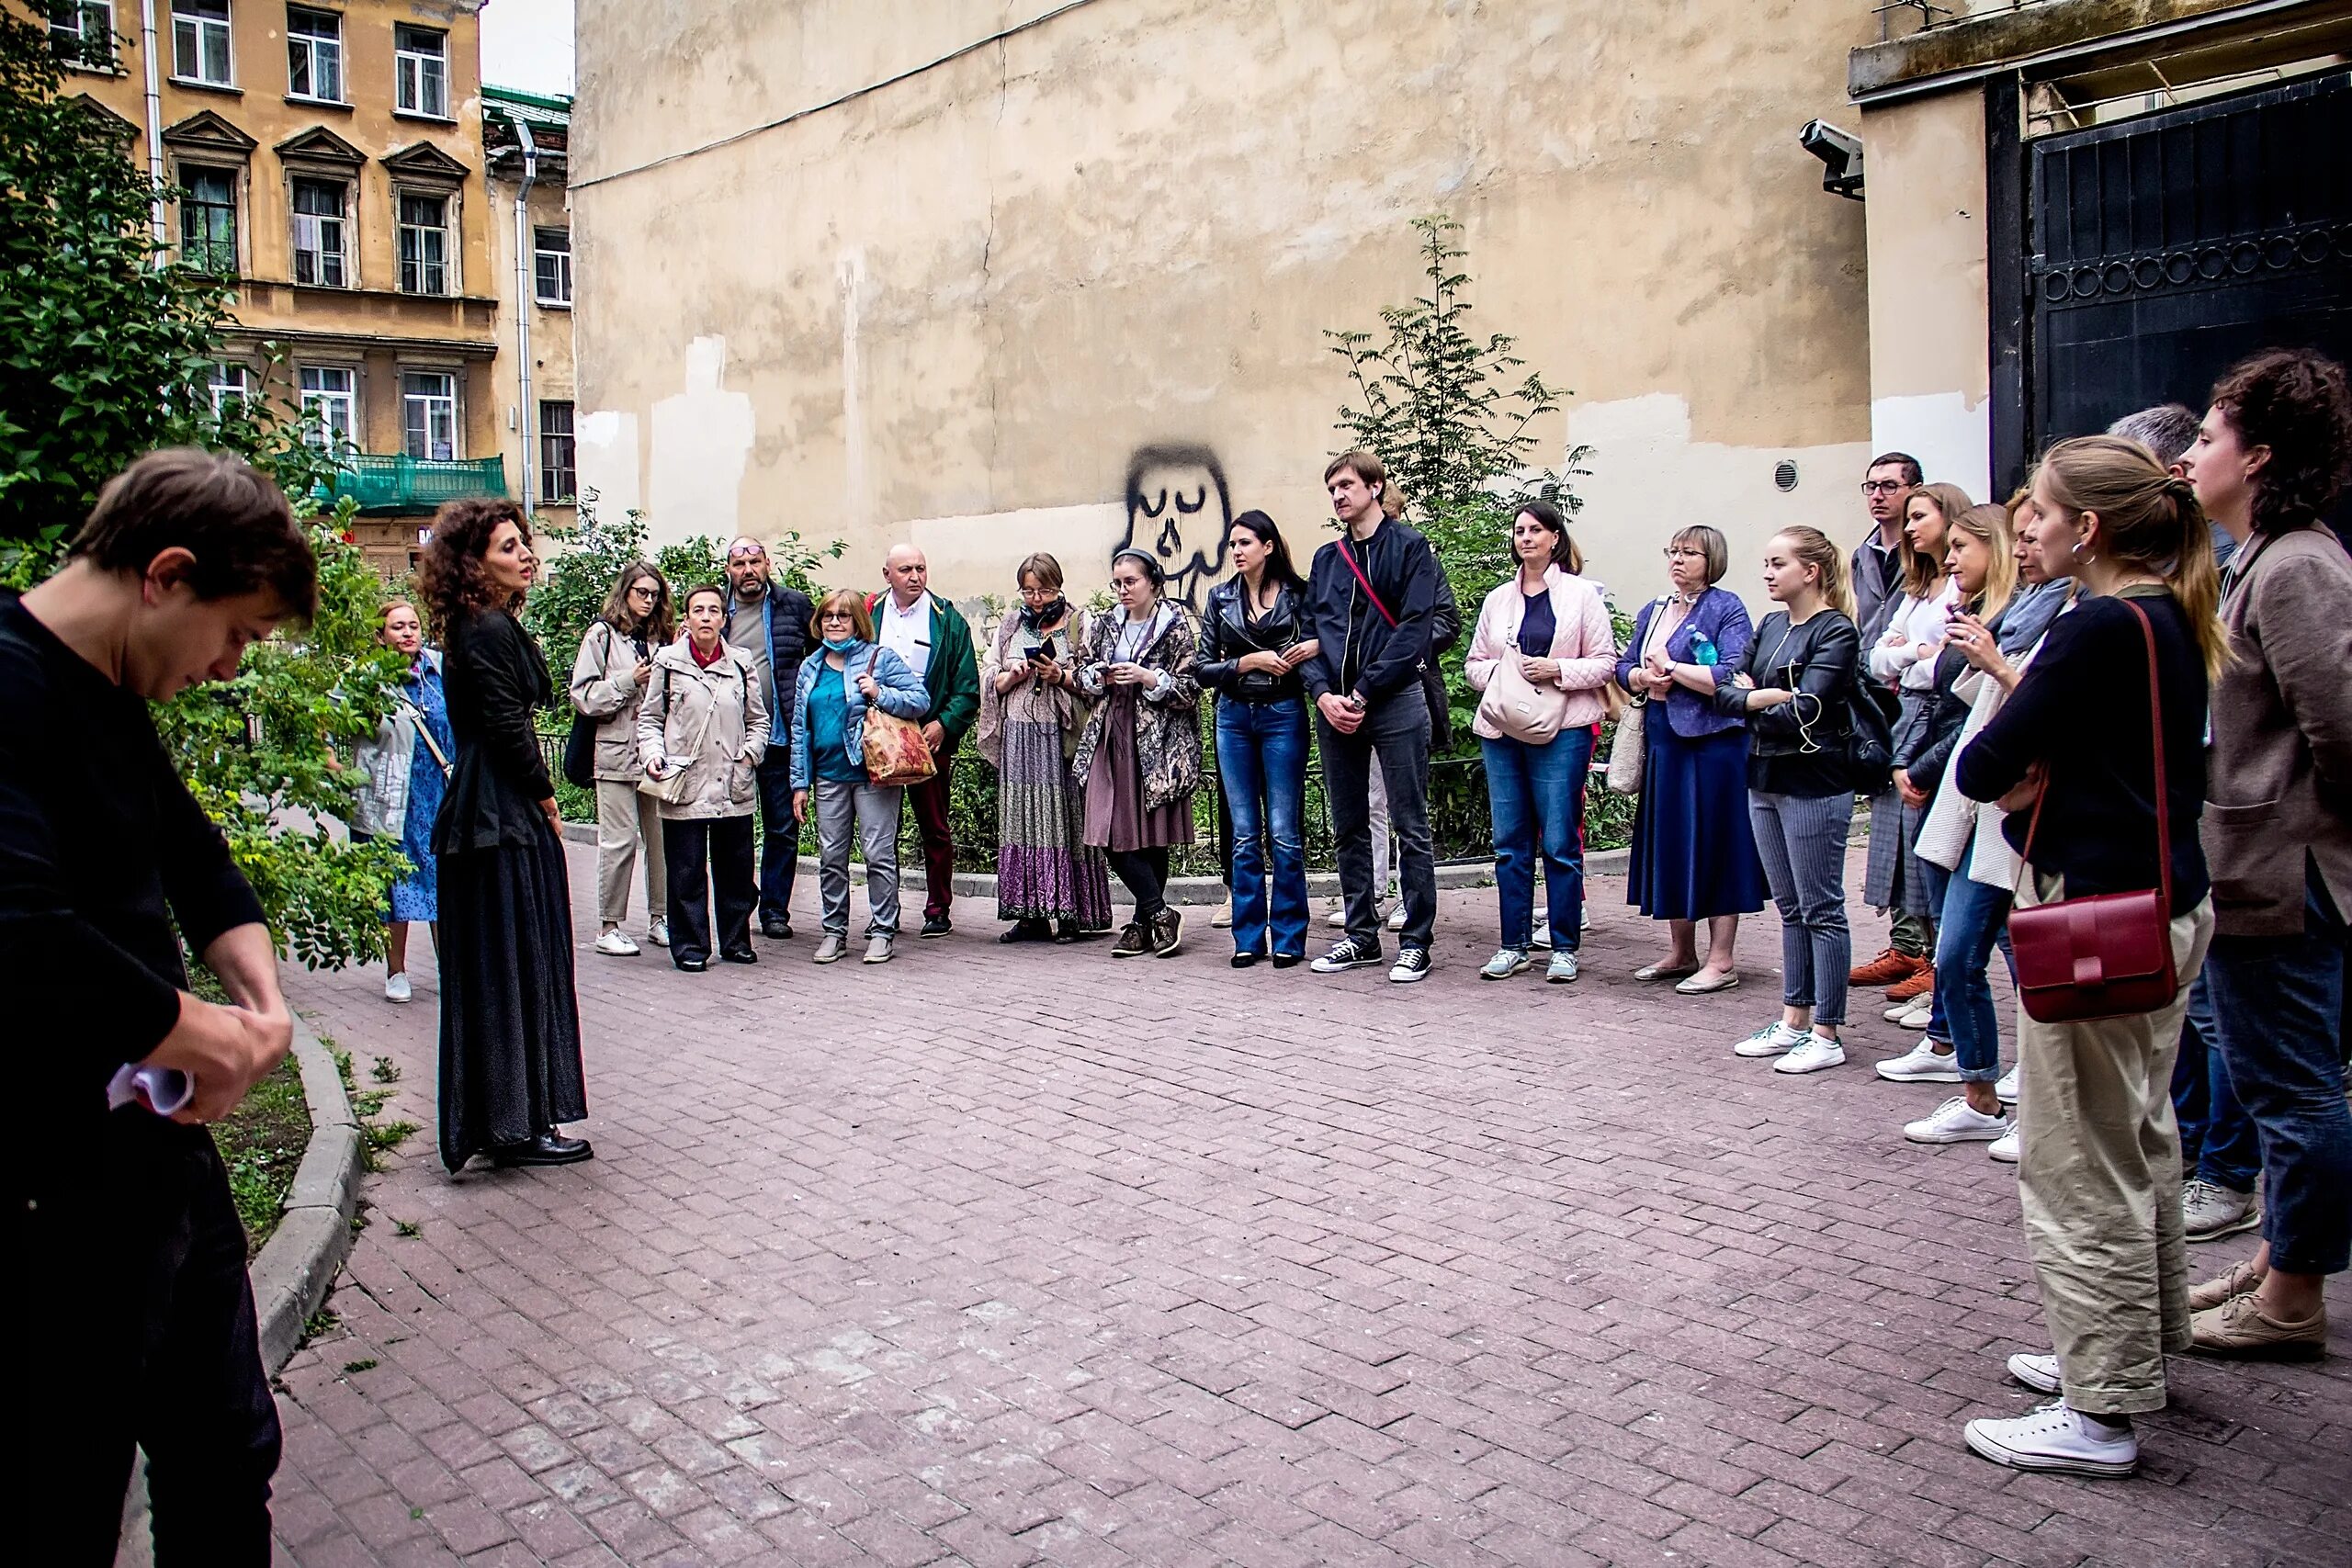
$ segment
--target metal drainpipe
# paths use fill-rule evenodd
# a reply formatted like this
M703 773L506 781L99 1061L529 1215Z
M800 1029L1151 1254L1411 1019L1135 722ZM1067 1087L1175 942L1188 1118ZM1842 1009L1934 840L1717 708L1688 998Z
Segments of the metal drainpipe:
M154 0L141 0L141 46L144 72L146 135L150 173L158 189L152 204L152 229L154 239L160 243L167 242L168 232L162 187L164 182L158 44Z
M514 204L516 332L518 357L518 423L521 439L521 502L526 515L533 513L536 497L530 321L533 296L531 231L527 202L536 179L537 151L528 125L518 116L511 118L523 154L523 173Z

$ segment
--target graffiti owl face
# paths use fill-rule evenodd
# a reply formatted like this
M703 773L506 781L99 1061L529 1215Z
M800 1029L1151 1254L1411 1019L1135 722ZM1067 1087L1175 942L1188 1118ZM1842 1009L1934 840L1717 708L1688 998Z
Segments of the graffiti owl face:
M1216 455L1205 447L1171 446L1141 447L1131 458L1126 487L1127 530L1121 546L1152 552L1167 576L1166 594L1199 609L1209 585L1223 569L1231 509L1225 478Z

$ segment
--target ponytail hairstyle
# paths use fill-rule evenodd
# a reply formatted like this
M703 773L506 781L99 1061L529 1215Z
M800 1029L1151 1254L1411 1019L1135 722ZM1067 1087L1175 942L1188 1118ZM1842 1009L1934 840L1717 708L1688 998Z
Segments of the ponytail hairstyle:
M2039 468L2039 482L2051 500L2069 514L2096 513L2099 525L2098 551L2161 577L2177 600L2197 640L2210 681L2218 676L2230 660L2226 632L2219 617L2220 582L2208 525L2189 480L2170 474L2149 449L2136 442L2106 434L2062 440L2048 450Z
M2317 522L2352 480L2352 392L2343 366L2309 351L2272 348L2235 364L2213 388L2210 403L2222 412L2245 448L2267 446L2271 457L2253 477L2252 525L2257 532L2275 533Z
M1965 533L1984 545L1992 559L1985 581L1975 601L1966 607L1980 619L1989 623L2005 610L2016 592L2018 570L2009 508L1997 502L1970 507L1950 521L1951 529Z
M1846 561L1838 546L1818 529L1805 525L1793 525L1779 530L1776 536L1789 541L1792 555L1800 562L1814 567L1819 574L1820 591L1827 606L1852 620L1857 609L1848 576Z
M1915 598L1926 598L1945 573L1942 555L1929 556L1912 546L1907 526L1897 531L1898 558L1905 592ZM1923 497L1935 506L1949 529L1973 504L1964 491L1951 483L1938 482L1915 485L1903 501L1906 519L1911 502Z

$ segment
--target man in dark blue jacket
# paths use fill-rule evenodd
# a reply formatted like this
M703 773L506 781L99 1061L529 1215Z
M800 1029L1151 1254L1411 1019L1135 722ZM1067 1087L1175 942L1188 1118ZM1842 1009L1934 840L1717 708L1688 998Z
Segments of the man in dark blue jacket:
M799 830L791 808L790 716L786 711L796 694L799 669L808 645L812 606L807 594L775 581L763 543L748 536L735 539L729 547L725 640L749 655L759 673L774 730L766 753L757 768L763 841L760 877L759 915L763 936L779 940L790 938L789 902L797 868Z
M1378 890L1374 886L1369 790L1376 761L1396 837L1405 919L1392 982L1415 983L1427 976L1435 908L1434 860L1426 792L1433 722L1426 685L1442 570L1425 537L1396 518L1402 506L1376 457L1356 450L1333 460L1324 476L1342 536L1317 550L1309 576L1307 622L1320 649L1301 670L1314 705L1346 909L1347 935L1311 966L1317 973L1337 973L1382 962Z

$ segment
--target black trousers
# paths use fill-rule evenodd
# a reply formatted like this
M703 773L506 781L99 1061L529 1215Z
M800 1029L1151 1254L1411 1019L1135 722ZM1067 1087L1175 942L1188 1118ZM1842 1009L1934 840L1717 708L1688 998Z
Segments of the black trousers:
M1109 866L1135 898L1136 921L1148 922L1165 909L1164 894L1170 868L1170 852L1165 846L1132 851L1105 851Z
M707 962L712 955L712 902L716 903L718 953L742 952L751 949L750 922L758 897L753 858L753 818L749 813L729 818L662 820L662 832L669 893L671 952L674 963L696 958Z
M112 1564L135 1445L147 1450L154 1560L163 1568L196 1563L265 1568L270 1560L268 1497L280 1450L280 1426L261 1360L243 1231L217 1152L201 1128L117 1125L150 1113L128 1107L109 1116L103 1201L84 1213L30 1216L29 1254L9 1250L28 1269L10 1289L36 1292L8 1314L29 1316L14 1369L21 1388L0 1494L7 1513L35 1543L28 1562L104 1568Z

